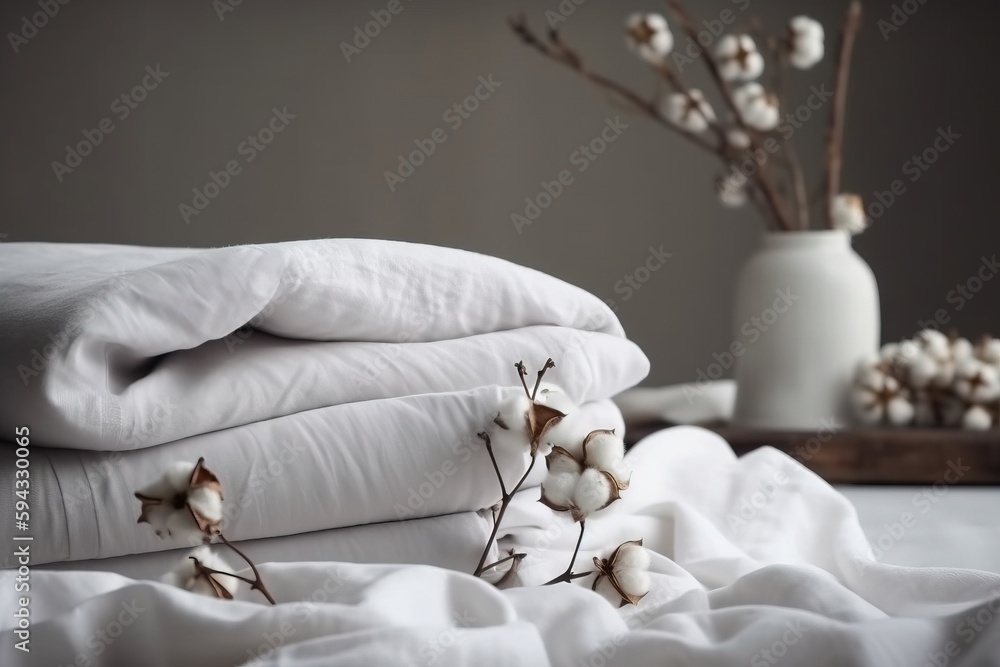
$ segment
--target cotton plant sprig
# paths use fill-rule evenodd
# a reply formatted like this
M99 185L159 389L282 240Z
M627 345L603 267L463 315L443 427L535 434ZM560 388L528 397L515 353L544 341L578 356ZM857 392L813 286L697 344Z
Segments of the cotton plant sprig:
M867 425L959 427L974 430L985 430L1000 427L1000 340L986 335L976 344L955 335L949 337L939 331L928 329L918 333L914 338L884 345L876 358L861 363L856 373L852 396L856 414Z
M577 419L580 410L565 393L557 388L542 388L542 377L556 364L549 358L537 375L533 389L529 390L526 382L527 370L522 362L515 363L524 393L515 393L503 401L489 431L479 434L486 444L501 489L501 499L496 508L492 532L474 574L479 576L507 562L512 563L496 585L503 587L513 578L526 554L510 551L507 556L493 563L485 563L508 506L533 469L538 457L545 456L547 474L541 486L540 501L555 512L568 514L579 527L579 534L567 568L563 573L549 581L545 585L566 582L596 574L595 585L615 572L615 566L606 559L594 571L574 572L573 568L583 539L587 518L611 505L629 485L631 474L624 462L624 442L610 429L584 429ZM527 451L530 457L527 469L509 491L498 466L494 450L496 446L515 451ZM628 602L637 603L645 593L640 586L630 586ZM642 548L640 540L631 544Z
M230 542L221 532L223 493L221 483L215 474L206 467L203 456L196 463L174 462L161 477L135 494L142 505L137 523L149 523L158 537L205 543L196 548L171 571L162 578L163 582L197 593L232 600L237 580L249 584L253 590L258 590L272 605L277 604L263 581L256 566L246 554ZM248 564L253 574L253 579L237 575L222 558L213 553L207 545L217 539L227 546Z
M783 114L783 72L790 68L806 71L821 61L825 53L825 32L822 25L807 16L792 17L782 37L763 35L759 41L746 32L723 35L712 49L707 49L700 55L714 83L725 113L717 112L703 91L688 87L670 58L675 42L669 20L658 13L637 13L626 18L626 43L666 84L668 91L647 95L591 68L554 28L543 37L532 30L523 15L510 20L510 27L524 44L573 71L637 111L701 149L717 156L732 173L725 173L714 179L720 201L729 208L754 203L772 228L782 231L808 230L811 199L793 141L778 131ZM845 111L850 63L861 14L860 0L851 0L845 17L838 50L832 112L826 145L824 220L827 227L858 234L870 224L859 196L840 191ZM762 146L780 138L786 150L785 160L759 160L754 174L736 173L735 163L746 155L767 155ZM701 26L679 0L669 0L673 22L696 44ZM768 55L773 72L771 90L758 80L768 68ZM674 59L692 61L685 54L675 54ZM769 47L762 52L759 43Z

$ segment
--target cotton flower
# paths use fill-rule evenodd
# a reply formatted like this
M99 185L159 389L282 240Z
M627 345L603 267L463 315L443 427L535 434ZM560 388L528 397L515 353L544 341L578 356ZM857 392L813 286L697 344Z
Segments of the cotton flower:
M222 488L218 479L204 464L203 456L196 463L184 462L174 462L159 480L134 494L141 502L141 513L137 523L151 523L156 534L162 538L164 534L185 539L208 541L219 532L219 526L222 520Z
M651 13L645 14L637 13L630 16L626 22L626 38L629 48L646 61L654 64L661 62L673 47L674 39L666 20L662 15Z
M553 510L570 512L574 521L583 521L592 513L602 510L620 497L620 491L628 488L631 473L624 464L624 445L621 439L610 430L596 430L589 433L583 441L578 456L560 446L555 446L546 458L548 473L542 484L540 501Z
M715 53L719 63L719 73L725 81L747 81L755 79L762 74L764 67L764 59L757 49L755 42L749 35L726 35L719 40Z
M700 90L692 89L686 94L682 93L670 93L665 96L660 110L666 119L685 130L692 133L700 133L705 131L716 118L713 110Z
M971 430L979 430L981 431L990 429L993 424L993 417L987 409L983 405L973 404L964 412L962 420L962 427Z
M233 599L239 580L233 577L222 574L206 572L204 568L232 574L235 573L222 558L213 553L208 546L201 546L193 550L178 563L175 568L162 576L160 581L198 594L216 598Z
M860 368L851 394L851 398L858 416L865 424L873 425L884 423L895 425L904 425L910 423L915 415L914 405L908 400L907 393L896 378L889 374L883 366L871 366L865 365Z
M733 101L743 120L748 126L759 131L771 131L779 124L779 107L777 99L773 94L767 93L759 83L752 82L743 85L733 91Z
M993 366L975 358L961 360L956 366L953 390L958 396L967 401L975 403L986 403L1000 398L1000 370Z
M834 228L846 230L855 235L862 233L869 226L870 222L864 210L862 198L857 194L842 193L834 197L831 206L831 219Z
M614 605L621 606L628 604L636 605L651 589L651 581L648 571L650 564L649 552L643 547L641 539L623 543L616 548L609 558L601 559L595 556L593 560L598 572L591 589L598 592Z
M795 68L804 70L810 68L821 60L824 54L824 29L820 23L806 16L796 16L789 22L789 62Z
M742 206L748 201L748 193L746 188L747 178L738 172L719 177L716 181L717 194L720 202L725 206L734 208Z

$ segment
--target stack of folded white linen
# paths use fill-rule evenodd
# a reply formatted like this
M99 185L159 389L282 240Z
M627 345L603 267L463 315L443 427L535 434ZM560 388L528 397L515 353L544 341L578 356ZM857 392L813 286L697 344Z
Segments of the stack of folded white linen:
M531 371L551 357L557 365L545 378L562 386L594 428L624 428L610 397L640 381L648 372L648 359L625 336L615 314L597 297L548 275L495 258L458 250L387 241L337 239L205 249L30 243L0 244L0 440L0 477L12 481L18 466L28 465L32 564L106 569L144 578L166 570L183 544L157 537L147 525L136 525L140 505L134 494L161 475L172 462L204 460L222 482L225 499L222 533L258 559L420 563L471 571L484 547L500 490L483 441L479 438L510 391L522 391L514 363L523 360ZM511 480L524 469L526 452L497 450L500 471ZM0 512L13 517L17 497L1 495ZM28 444L28 464L17 461L17 437ZM545 468L539 465L524 487L538 486ZM8 542L16 526L4 521L0 538ZM7 552L0 565L15 565Z

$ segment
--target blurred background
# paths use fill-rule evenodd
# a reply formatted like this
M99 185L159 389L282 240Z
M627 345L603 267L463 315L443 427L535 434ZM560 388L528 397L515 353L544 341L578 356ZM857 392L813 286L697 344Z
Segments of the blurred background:
M758 242L764 223L753 209L726 210L717 203L713 182L721 163L600 93L573 73L524 47L507 28L506 19L522 10L538 31L554 23L591 66L651 95L657 90L654 74L624 46L623 20L632 10L665 11L663 3L628 4L606 0L399 0L392 15L389 0L323 2L298 0L106 1L9 0L2 5L2 69L0 238L9 241L107 242L145 245L210 246L327 237L372 237L441 244L497 255L559 276L606 298L653 363L647 385L689 381L731 345L730 313L736 271ZM843 188L884 204L872 228L855 239L855 248L871 264L880 285L884 341L908 336L941 312L966 336L999 332L1000 281L982 264L1000 250L1000 229L994 211L997 171L996 4L966 0L868 0L855 56L847 120ZM788 18L805 13L821 21L827 29L827 58L813 70L793 72L788 85L791 108L806 103L812 87L832 82L831 60L847 0L688 0L698 19L713 21L729 10L740 27L756 15L771 32L782 32ZM812 183L820 182L827 105L794 133ZM565 169L574 179L528 226L512 221ZM623 282L660 246L671 257L635 290ZM618 117L621 130L593 160L578 151ZM411 173L399 161L436 135L440 143ZM697 61L682 72L692 86L712 89L703 65ZM935 139L950 130L952 138L944 152L934 148ZM979 273L978 291L957 292ZM911 161L927 152L933 163ZM688 43L674 27L679 48Z

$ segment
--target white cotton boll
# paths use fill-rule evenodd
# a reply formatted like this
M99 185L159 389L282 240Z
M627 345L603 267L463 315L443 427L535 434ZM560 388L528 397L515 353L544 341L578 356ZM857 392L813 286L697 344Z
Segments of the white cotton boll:
M660 63L672 49L674 44L674 39L666 20L662 15L651 13L646 14L638 13L631 15L626 22L626 40L629 48L646 61L652 63Z
M719 73L725 81L746 81L755 79L762 74L764 67L764 60L759 52L753 39L748 35L726 35L720 39L715 52L719 66Z
M227 563L207 546L202 546L193 550L178 563L175 568L162 576L160 581L195 593L212 597L218 597L212 585L207 581L206 576L199 576L196 563L187 556L194 556L204 566L221 572L234 573ZM235 594L239 582L235 578L219 574L212 574L213 579L231 594Z
M789 26L791 49L789 55L789 61L792 66L798 69L809 69L821 60L824 54L824 42L825 38L823 26L818 22L806 16L798 16L791 19Z
M912 340L904 340L899 343L898 354L897 352L896 361L907 363L920 354L920 348L919 344Z
M1000 339L989 337L982 340L975 348L969 342L969 348L971 353L973 349L976 355L983 362L996 366L1000 366Z
M198 526L190 511L185 508L182 510L176 510L171 512L167 518L166 525L166 529L169 535L173 538L193 545L207 541L209 538Z
M550 506L567 509L571 506L574 493L581 477L578 473L566 472L560 472L554 473L550 471L542 483L542 495Z
M615 607L619 607L622 603L623 599L621 595L611 582L609 578L605 576L599 576L593 589Z
M992 417L988 411L981 405L973 405L965 411L962 420L962 428L970 430L988 430L992 425Z
M740 129L731 129L726 134L726 138L729 145L736 150L744 150L750 147L752 142L750 136L744 131Z
M167 472L166 477L170 485L175 492L183 492L188 488L196 463L188 462L173 462Z
M885 343L880 350L879 357L884 361L893 361L899 353L900 347L899 343Z
M616 490L614 485L607 475L593 468L587 468L581 474L573 496L573 503L578 510L581 519L592 513L604 508L610 503Z
M977 359L973 358L964 360L956 365L956 375L953 387L956 394L969 401L976 402L988 402L1000 397L1000 370Z
M746 187L747 178L740 173L732 173L716 180L716 188L719 201L725 206L732 208L736 208L745 205L748 200L748 193Z
M915 408L908 400L900 396L890 399L886 407L886 416L890 424L897 426L902 426L910 424L914 417Z
M641 545L625 543L619 549L615 561L615 569L620 568L638 570L647 570L650 566L651 561L649 553L647 549Z
M595 431L588 435L584 445L585 465L610 472L616 466L622 462L625 454L625 448L622 438L613 433L605 431Z
M616 581L623 591L629 595L638 597L646 595L649 591L651 586L651 579L647 571L620 568L616 566L614 572Z
M206 487L200 487L195 489L188 494L188 505L205 519L212 523L220 523L223 517L222 502L222 497L220 493L214 489Z
M869 220L864 210L862 199L857 194L843 193L834 197L831 206L831 218L834 229L848 230L853 236L862 233L869 225Z
M168 536L168 521L175 511L171 505L161 505L151 506L146 512L145 515L147 521L151 526L158 537L165 538Z
M941 363L928 354L922 353L910 361L908 368L910 384L915 388L923 388L929 386L944 370Z
M498 409L497 419L501 428L522 433L527 438L528 429L526 419L527 412L531 403L527 396L520 392L512 391L501 403Z
M951 342L951 356L954 362L956 362L973 357L975 353L975 348L969 340L964 338L957 338Z
M546 460L547 469L551 474L566 473L571 473L579 475L583 471L583 467L579 461L573 457L557 451L551 454Z
M700 133L705 131L716 118L714 111L699 89L691 89L688 94L678 93L670 93L664 96L661 106L661 112L666 119L685 130L692 133Z
M949 338L937 330L929 329L925 329L917 334L915 340L925 353L940 361L950 359L951 357L951 346Z
M780 120L777 99L771 94L767 93L759 83L753 82L742 85L732 92L733 101L743 120L749 127L761 131L769 131L774 129Z
M543 383L536 397L536 403L542 404L569 415L578 411L579 407L563 390L549 383Z

